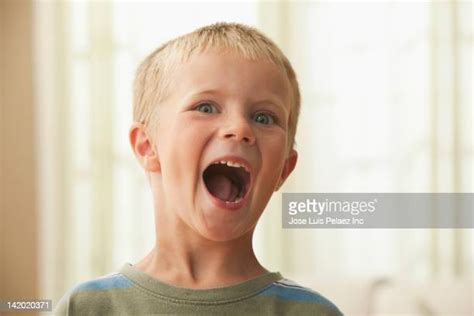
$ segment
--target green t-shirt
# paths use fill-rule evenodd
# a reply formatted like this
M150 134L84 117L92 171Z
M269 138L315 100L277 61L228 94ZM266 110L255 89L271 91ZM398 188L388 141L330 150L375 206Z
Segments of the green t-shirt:
M209 289L191 289L175 287L159 281L129 264L125 264L118 273L114 273L103 277L79 284L63 296L55 310L58 315L133 315L156 314L177 315L181 314L196 315L295 315L338 316L343 315L336 306L318 293L310 289L300 286L293 282L283 278L280 273L268 273L235 285Z

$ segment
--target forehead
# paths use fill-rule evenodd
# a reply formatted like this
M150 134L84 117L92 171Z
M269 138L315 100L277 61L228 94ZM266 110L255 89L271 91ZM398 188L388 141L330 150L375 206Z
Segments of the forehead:
M244 98L249 100L268 99L275 99L289 110L291 97L291 93L289 81L284 71L271 61L262 59L256 60L251 60L241 56L235 52L226 52L214 50L209 50L203 52L194 54L187 60L177 65L170 77L170 96L185 98L197 93L210 90L219 92L220 94L235 98Z

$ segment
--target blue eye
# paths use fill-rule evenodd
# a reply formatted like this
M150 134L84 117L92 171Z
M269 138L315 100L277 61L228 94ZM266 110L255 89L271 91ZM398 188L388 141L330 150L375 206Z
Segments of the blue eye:
M217 112L217 108L213 105L209 103L205 102L207 103L202 103L197 106L196 109L198 111L204 113L215 113Z
M266 125L273 124L275 123L274 117L271 115L267 113L258 113L254 118L255 122Z

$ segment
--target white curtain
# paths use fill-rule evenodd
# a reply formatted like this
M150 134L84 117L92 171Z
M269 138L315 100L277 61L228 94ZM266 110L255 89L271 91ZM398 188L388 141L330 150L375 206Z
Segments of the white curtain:
M472 45L472 4L466 1L402 2L354 2L322 1L285 4L265 3L263 12L279 12L269 17L263 28L278 37L297 70L303 95L303 104L297 140L300 157L298 166L284 190L294 192L472 192ZM473 277L473 230L355 230L283 231L273 228L275 240L279 240L275 263L297 278L304 279L307 271L320 277L339 274L355 277L398 277L422 279L434 277ZM265 227L277 222L279 214L274 214ZM273 207L280 210L280 197L276 196Z
M276 41L291 60L298 74L303 100L297 138L298 166L287 184L271 201L257 228L254 244L258 255L267 268L301 279L309 275L368 278L405 276L410 278L465 277L473 272L473 230L282 230L280 192L472 192L472 5L468 2L278 2L204 3L98 2L37 2L35 8L36 42L36 62L39 188L41 208L42 290L45 296L56 299L76 283L116 270L125 262L135 262L151 249L154 239L151 194L145 177L134 158L128 143L128 128L131 121L131 92L134 71L141 59L164 41L203 25L219 21L236 21L256 26Z

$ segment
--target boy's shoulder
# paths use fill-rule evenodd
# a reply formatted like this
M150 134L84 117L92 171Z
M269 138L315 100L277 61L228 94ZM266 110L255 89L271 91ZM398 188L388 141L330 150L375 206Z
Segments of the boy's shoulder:
M274 298L282 301L286 306L285 310L287 310L289 315L298 312L302 313L302 315L308 315L314 312L314 315L335 316L344 315L335 304L318 292L310 288L301 285L287 278L283 278L274 282L270 286L260 293L260 295L265 296L274 297Z
M112 297L116 296L115 290L122 290L133 287L133 283L129 279L119 272L114 272L103 276L80 283L75 286L68 291L64 295L59 301L55 309L55 314L62 315L71 315L80 312L80 314L89 312L94 313L101 313L108 314L110 313L109 309Z
M275 296L284 299L288 300L301 301L305 301L317 303L331 307L336 307L333 303L318 292L310 288L301 285L289 279L283 278L280 280L276 281L269 287L260 294L264 295Z

